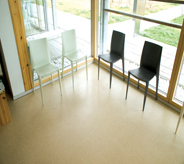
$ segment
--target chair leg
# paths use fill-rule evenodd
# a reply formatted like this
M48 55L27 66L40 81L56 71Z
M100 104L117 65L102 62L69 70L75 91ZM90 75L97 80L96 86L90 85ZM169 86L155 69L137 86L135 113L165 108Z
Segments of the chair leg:
M180 114L177 125L175 132L176 135L178 128L178 127L180 123L182 116L183 118L184 108L184 103L183 101L183 106L180 112Z
M43 91L41 79L40 75L39 78L39 82L41 95L42 101L43 106L44 104Z
M110 88L111 90L112 77L112 73L113 63L110 63Z
M62 58L62 77L64 77L64 55Z
M85 59L86 59L86 77L88 81L88 66L87 59L87 55Z
M139 81L138 79L138 84L137 88L139 89Z
M33 91L35 94L34 85L34 70L32 70L32 79Z
M124 72L124 58L122 58L122 62L123 74L123 81L125 81Z
M130 77L130 73L128 71L128 77L127 84L126 95L125 99L127 99L128 92L129 82Z
M98 79L99 81L99 77L100 67L100 57L98 57Z
M159 81L159 75L157 75L156 78L156 98L155 99L157 100L158 87Z
M74 73L73 66L73 62L71 60L71 64L72 74L72 78L73 88L74 86Z
M58 70L58 76L59 80L60 92L62 96L62 94L61 81L60 74L60 70Z
M144 96L143 109L142 111L144 111L145 105L147 94L149 82L146 82L145 95Z
M51 73L51 80L53 86L53 77Z
M76 72L77 70L77 60L76 62Z

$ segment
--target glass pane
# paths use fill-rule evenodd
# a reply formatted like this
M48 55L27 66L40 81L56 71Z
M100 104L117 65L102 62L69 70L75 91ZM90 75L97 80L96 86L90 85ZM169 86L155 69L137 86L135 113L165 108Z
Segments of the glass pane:
M102 51L102 46L100 46L102 42L102 41L101 38L102 40L101 34L102 36L102 31L101 33L102 29L102 23L103 25L102 21L104 20L100 19L100 18L103 12L102 6L101 2L102 4L101 0L99 0L98 7L98 30L97 35L98 33L97 46L98 46L97 49L97 53L100 53L101 55Z
M176 89L174 98L176 99L174 100L179 100L177 101L182 102L184 101L184 60L182 66L182 67L180 71L180 75Z
M66 31L71 29L75 29L76 30L77 40L77 46L81 51L89 56L91 56L91 1L89 0L56 0L57 18L57 24L59 32L60 32L57 37L52 39L53 40L49 40L49 46L51 50L51 57L54 63L59 64L57 65L61 66L62 43L61 40L61 32ZM70 65L70 63L65 57L65 60L64 67L66 67Z
M25 28L26 32L26 36L29 36L41 33L45 31L45 24L44 15L43 4L43 0L21 0L22 8L23 15Z
M131 13L143 16L147 16L147 17L164 21L169 21L181 15L182 14L184 14L184 6L180 4L172 3L161 2L145 0L126 0L128 1L120 0L108 0L106 1L105 2L105 8L110 9L116 10L124 12ZM127 20L131 20L133 18L129 17L128 17L117 15L113 13L109 13L109 24L117 23L119 22L123 22Z
M53 26L53 20L52 7L52 0L47 0L47 7L48 17L48 21L49 31L54 29Z
M172 70L179 38L180 34L180 29L165 26L145 21L141 21L136 19L129 19L124 16L116 14L113 14L115 18L118 18L116 22L109 21L110 19L111 13L107 12L104 12L104 28L103 32L104 36L104 44L103 42L104 49L104 53L110 52L110 45L112 33L113 29L114 30L120 31L126 34L125 49L125 70L126 72L131 69L138 68L139 66L142 51L145 40L161 45L163 47L162 54L160 70L159 91L163 93L166 97L167 94ZM181 24L183 20L184 16L180 9L180 14L177 12L179 6L181 10L182 5L170 5L171 8L167 9L162 9L164 4L159 2L161 9L153 14L148 14L148 16L154 19L161 17L167 19L163 21L168 21ZM150 87L155 88L156 84L156 78L153 78L150 82ZM122 61L118 61L115 65L118 69L122 70ZM172 14L169 18L170 10L175 11L179 14ZM123 18L126 21L122 21Z
M30 20L33 16L34 22L33 19L31 23L30 29L26 29L26 33L31 32L27 34L27 38L28 42L34 39L40 38L47 37L48 41L48 45L52 64L57 65L61 70L62 66L62 50L61 33L68 30L72 29L76 29L77 41L77 45L80 50L84 53L91 57L91 0L56 0L54 1L50 0L22 0L22 5L23 11L27 9L24 5L29 2L30 6L28 10L30 10L31 16ZM56 22L57 26L57 30L53 30L53 19L57 21ZM66 58L64 65L66 67L70 65L70 63ZM49 31L42 34L44 27L44 30L48 29ZM37 75L35 72L34 79L37 80ZM47 9L46 7L44 2L46 2ZM55 17L53 17L53 13ZM56 10L56 12L53 11Z
M106 0L106 3L105 8L110 9L116 10L129 13L134 13L140 15L148 15L172 8L173 11L172 14L173 15L177 14L176 13L175 9L176 11L177 9L177 13L182 12L182 5L174 3L152 1L146 0L125 0L127 1L121 0ZM160 17L159 19L165 20L171 16L171 15L167 15L164 17ZM175 8L172 7L177 7ZM139 10L141 9L142 11ZM131 19L130 17L129 19ZM174 16L173 17L174 19Z
M116 1L118 0L107 0L106 3L106 4L105 8L109 8L115 10L117 10L129 13L133 13L133 2L135 1L131 0L127 1L129 0L125 1L121 0Z

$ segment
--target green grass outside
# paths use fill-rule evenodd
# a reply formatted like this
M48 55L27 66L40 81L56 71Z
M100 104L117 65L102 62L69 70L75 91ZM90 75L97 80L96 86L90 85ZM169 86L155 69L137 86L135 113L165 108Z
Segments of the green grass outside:
M64 0L66 1L62 0L56 0L56 9L61 11L69 13L75 15L88 19L92 19L91 18L90 1L88 0ZM50 5L47 6L50 7Z
M62 11L66 12L79 16L89 19L91 19L90 1L91 0L56 0L56 9ZM176 6L176 4L165 3L155 2L154 1L155 6L150 9L146 9L145 13L146 15L152 13L158 12L158 11L170 8L174 6ZM111 13L109 13L109 22L107 23L111 24L125 21L132 18L124 16L123 16ZM109 8L113 9L130 13L134 12L133 11L133 9L129 7L121 7L115 6ZM48 7L51 7L51 5L48 1Z
M180 33L181 30L179 29L174 28L165 26L164 25L160 25L158 26L152 27L140 33L140 35L146 37L159 41L163 43L165 43L169 45L177 47L178 45L178 44ZM181 24L183 23L184 15L181 16L172 20L171 22Z
M123 22L132 18L124 16L123 16L116 14L114 14L110 13L109 15L109 19L108 24L115 24L113 23Z
M75 15L89 19L91 19L90 1L80 0L81 1L77 0L65 0L67 1L56 0L56 9L61 11L69 13Z
M145 15L152 14L150 13L155 13L160 11L163 10L173 7L178 6L178 4L172 3L170 3L158 2L159 3L155 3L154 7L153 7L150 9L147 8L145 11Z
M158 12L162 10L168 9L172 7L176 6L179 4L170 3L154 2L152 3L154 3L154 7L148 8L145 9L145 15L146 15ZM109 13L109 20L108 24L114 24L112 23L122 22L133 18L125 16L124 16L112 13ZM109 7L112 9L121 11L129 13L133 13L133 8L127 7L116 7L118 6L112 7L113 6Z

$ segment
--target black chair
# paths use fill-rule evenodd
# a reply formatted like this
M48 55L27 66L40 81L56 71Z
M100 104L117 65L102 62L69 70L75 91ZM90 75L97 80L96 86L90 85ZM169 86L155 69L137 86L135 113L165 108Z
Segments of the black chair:
M100 63L100 59L102 59L107 62L110 63L110 87L111 89L112 73L113 63L117 62L118 60L122 59L123 76L123 80L125 80L124 75L124 48L125 38L125 34L117 31L113 30L113 32L111 40L111 46L110 53L108 54L103 54L98 56L98 81L99 79L99 75Z
M159 45L146 41L145 41L143 49L140 63L140 67L137 69L129 70L128 73L128 78L126 94L126 98L127 100L128 88L129 84L130 74L134 76L134 77L138 79L138 89L139 87L139 80L146 82L145 93L144 97L143 110L144 111L145 104L146 100L147 92L149 84L149 82L156 74L156 99L157 101L157 96L159 79L160 61L161 61L162 47Z

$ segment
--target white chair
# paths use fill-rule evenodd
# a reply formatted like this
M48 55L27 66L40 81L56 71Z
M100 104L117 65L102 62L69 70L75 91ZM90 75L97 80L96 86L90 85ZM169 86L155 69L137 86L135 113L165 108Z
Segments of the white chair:
M183 104L182 108L180 112L180 114L177 125L175 132L176 135L180 122L184 112L184 101Z
M34 70L37 74L39 79L40 91L41 91L42 103L44 106L43 92L41 78L45 76L51 75L52 85L53 83L53 79L52 75L54 72L58 72L58 74L60 89L61 94L62 96L61 81L60 76L60 72L58 67L51 64L50 60L50 56L48 48L47 39L45 38L41 38L43 39L34 40L29 42L29 46L31 62L32 72L33 92L34 90Z
M85 54L83 54L77 50L77 46L76 33L74 29L72 30L66 31L62 33L62 76L63 78L64 62L64 58L66 57L71 63L72 74L72 78L73 88L74 86L74 77L73 62L76 62L76 71L77 69L77 61L81 60L81 59L85 58L86 62L86 76L88 80L88 76L87 61L87 55Z

